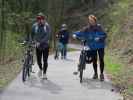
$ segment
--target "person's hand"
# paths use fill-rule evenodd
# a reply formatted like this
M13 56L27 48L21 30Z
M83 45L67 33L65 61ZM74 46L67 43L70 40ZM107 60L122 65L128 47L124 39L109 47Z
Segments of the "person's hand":
M64 38L64 35L62 35L62 38Z
M74 33L72 37L75 39L77 38L75 37L77 37Z
M99 41L101 39L97 37L96 39L95 37L95 41Z
M56 39L57 38L60 36L56 35Z

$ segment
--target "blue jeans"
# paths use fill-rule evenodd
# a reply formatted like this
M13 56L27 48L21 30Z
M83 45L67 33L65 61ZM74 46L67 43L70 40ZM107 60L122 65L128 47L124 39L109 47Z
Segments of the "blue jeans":
M61 55L64 59L67 57L67 44L62 44L63 48L62 46Z

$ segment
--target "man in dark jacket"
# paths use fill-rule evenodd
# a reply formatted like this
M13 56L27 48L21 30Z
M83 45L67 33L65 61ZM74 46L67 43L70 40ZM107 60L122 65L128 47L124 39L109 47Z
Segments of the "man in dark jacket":
M59 40L59 42L62 47L61 53L61 57L62 59L66 59L67 57L67 45L69 41L69 33L67 27L67 25L66 24L62 24L61 29L58 34Z
M34 25L33 23L32 30L32 38L36 43L36 49L37 63L39 67L39 69L40 69L38 74L40 74L38 75L43 77L41 78L47 79L46 74L47 69L48 65L48 61L49 49L49 44L50 34L51 32L49 24L47 23L45 18L47 18L41 13L39 13L36 18L37 20L37 21ZM43 57L43 66L42 63L42 55Z

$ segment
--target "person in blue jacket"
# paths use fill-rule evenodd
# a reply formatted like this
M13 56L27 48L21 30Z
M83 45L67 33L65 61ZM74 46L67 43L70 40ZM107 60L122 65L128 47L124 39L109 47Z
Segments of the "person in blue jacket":
M107 36L103 29L102 28L100 24L97 24L97 18L93 15L89 15L88 18L88 25L82 29L78 32L74 33L74 36L77 37L81 38L86 40L87 44L89 47L91 51L92 60L94 72L93 79L98 79L97 66L98 66L97 62L98 58L97 60L98 57L96 56L99 56L100 68L100 80L103 81L104 81L104 56L105 40ZM89 56L91 55L86 55Z
M60 44L62 49L61 50L61 57L62 59L66 59L67 57L67 45L69 41L69 32L66 24L62 24L60 31L58 32L59 44Z

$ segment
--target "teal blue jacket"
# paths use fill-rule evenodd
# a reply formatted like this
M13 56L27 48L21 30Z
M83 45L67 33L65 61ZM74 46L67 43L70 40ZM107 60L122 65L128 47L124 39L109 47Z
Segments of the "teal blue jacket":
M90 47L91 50L97 50L95 49L105 48L105 40L107 36L105 32L103 30L100 25L95 25L97 26L93 26L88 29L87 27L84 31L82 31L74 32L74 33L77 37L81 39L86 40L86 44ZM98 41L97 39L98 37Z

